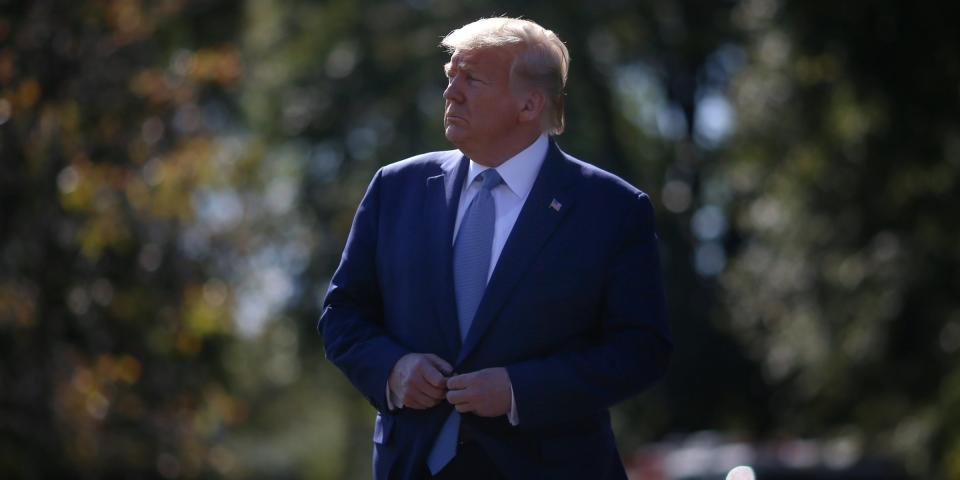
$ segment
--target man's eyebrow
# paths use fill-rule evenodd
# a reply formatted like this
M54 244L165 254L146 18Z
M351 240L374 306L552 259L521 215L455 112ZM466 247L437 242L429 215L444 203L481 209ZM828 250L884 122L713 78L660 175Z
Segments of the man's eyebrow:
M458 70L463 70L469 73L473 73L474 71L471 65L463 60L456 62L456 66ZM445 73L449 73L452 68L453 68L454 64L453 62L447 62L443 67Z
M462 70L467 73L471 75L475 75L478 73L473 69L474 65L461 60L456 63L457 67L457 70ZM453 67L454 63L452 62L447 62L443 67L443 72L448 75L450 75L450 71Z

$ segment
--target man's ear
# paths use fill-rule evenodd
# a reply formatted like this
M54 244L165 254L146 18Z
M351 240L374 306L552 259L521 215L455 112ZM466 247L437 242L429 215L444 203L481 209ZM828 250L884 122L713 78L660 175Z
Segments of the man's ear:
M520 120L525 122L537 120L540 118L544 109L546 98L541 90L533 88L528 91L523 97L519 116Z

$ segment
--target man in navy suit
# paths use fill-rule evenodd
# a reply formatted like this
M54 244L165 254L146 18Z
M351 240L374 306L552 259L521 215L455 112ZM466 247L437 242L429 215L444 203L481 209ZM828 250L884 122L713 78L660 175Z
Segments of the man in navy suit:
M338 268L331 281L319 324L328 356L377 410L374 437L374 477L380 479L454 478L626 478L610 426L609 407L648 388L664 374L671 347L651 201L644 193L613 175L563 153L552 138L563 130L563 94L569 61L567 49L554 33L528 20L493 18L474 22L450 33L441 43L452 54L446 72L444 129L457 150L424 154L382 167L375 175L359 207Z

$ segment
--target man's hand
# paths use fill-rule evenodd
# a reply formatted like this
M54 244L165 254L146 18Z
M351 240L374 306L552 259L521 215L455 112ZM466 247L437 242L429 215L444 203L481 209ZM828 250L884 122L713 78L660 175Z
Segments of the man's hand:
M505 415L509 412L511 405L511 382L506 369L502 368L489 368L466 374L454 376L447 379L446 386L448 390L446 397L449 402L454 405L459 412L464 413L471 412L484 417L493 417Z
M399 359L393 368L388 379L390 391L399 398L405 408L424 409L435 406L443 400L446 392L446 376L452 372L452 367L444 360L433 354L409 353Z

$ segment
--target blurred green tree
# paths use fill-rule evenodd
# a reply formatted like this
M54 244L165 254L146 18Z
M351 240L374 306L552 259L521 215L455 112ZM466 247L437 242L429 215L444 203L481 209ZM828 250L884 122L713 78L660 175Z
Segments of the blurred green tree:
M762 366L768 383L779 389L771 399L777 433L839 437L864 452L892 452L905 459L911 472L921 477L960 478L960 283L959 229L955 220L960 176L960 57L960 40L956 34L957 5L932 2L782 2L759 0L743 2L736 20L747 38L748 64L736 78L732 92L739 120L737 134L716 173L733 189L734 261L722 278L731 326Z
M210 441L224 426L239 422L247 415L244 404L232 395L217 360L233 327L229 314L231 290L211 260L210 246L195 247L211 238L188 234L197 220L198 191L224 185L219 166L226 146L213 133L222 130L209 109L228 100L241 75L240 59L231 43L240 17L227 2L78 2L52 1L4 2L0 10L0 295L0 470L6 478L40 478L81 472L95 476L130 475L196 476L230 466L230 455Z

